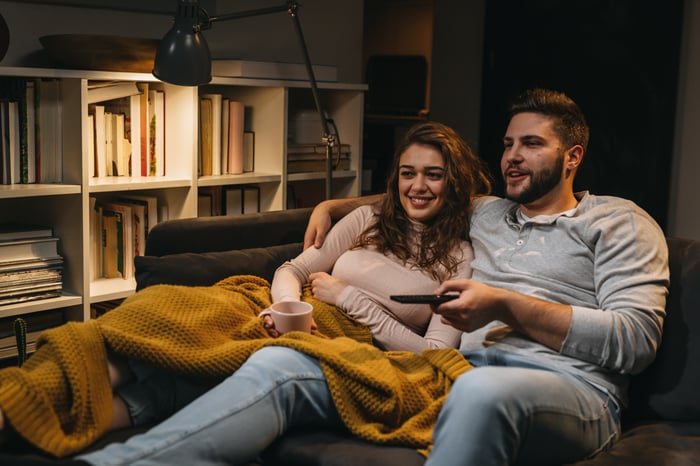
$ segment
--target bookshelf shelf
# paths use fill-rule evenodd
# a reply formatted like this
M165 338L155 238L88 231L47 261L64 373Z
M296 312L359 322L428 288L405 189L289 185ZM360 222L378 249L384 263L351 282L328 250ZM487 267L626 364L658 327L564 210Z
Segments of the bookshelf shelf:
M280 183L282 179L281 174L267 173L254 173L246 173L238 175L203 176L198 178L197 184L202 187L227 185L248 184L275 183Z
M288 181L292 182L295 181L320 180L325 180L325 173L321 172L311 172L307 173L296 173L288 175ZM332 172L333 179L342 179L340 178L354 179L358 174L353 170L337 170Z
M22 303L10 306L0 306L0 318L15 317L48 310L58 309L70 306L80 305L82 302L82 297L65 293L64 296Z
M134 279L126 279L117 278L113 279L99 279L91 282L90 293L90 301L94 303L124 298L133 294L135 289L136 283Z
M122 191L155 189L174 188L189 188L193 184L191 179L164 176L162 177L113 177L93 178L90 180L89 191L92 193Z
M0 185L0 199L5 199L42 196L50 196L74 194L78 194L82 191L80 185L46 184L14 184L12 185Z
M157 219L197 217L202 192L230 193L237 186L257 193L260 211L282 210L295 205L296 198L307 200L324 196L325 173L287 173L287 146L298 141L294 123L299 115L314 108L310 85L304 81L215 77L210 84L198 88L170 85L159 81L149 74L141 73L0 66L0 82L31 82L38 87L46 81L56 85L59 114L43 121L54 130L55 149L43 153L41 163L52 163L60 175L59 181L51 183L14 182L0 185L0 223L31 223L51 226L63 260L63 296L0 306L0 319L9 319L59 309L67 320L87 321L91 315L91 304L125 298L135 292L134 278L95 279L96 206L130 197L146 197L157 199ZM164 173L157 176L139 176L147 165L132 163L127 172L138 176L94 176L103 168L112 168L113 164L97 165L94 106L102 104L95 89L108 83L160 92L164 95L163 131ZM252 172L201 176L200 100L205 93L243 103L248 154L252 154ZM362 125L366 85L322 82L318 84L320 98L338 130L340 140L352 147L349 170L334 171L334 198L361 195ZM139 153L146 153L147 146L139 144ZM130 113L136 100L128 100ZM9 95L0 95L0 100L10 100ZM132 149L136 139L130 138Z

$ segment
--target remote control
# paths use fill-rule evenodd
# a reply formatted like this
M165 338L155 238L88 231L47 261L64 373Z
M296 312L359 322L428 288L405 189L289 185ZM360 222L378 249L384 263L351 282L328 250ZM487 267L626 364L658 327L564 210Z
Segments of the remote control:
M459 294L445 294L441 295L427 294L419 294L417 295L393 295L389 297L393 300L402 303L439 304L459 297Z

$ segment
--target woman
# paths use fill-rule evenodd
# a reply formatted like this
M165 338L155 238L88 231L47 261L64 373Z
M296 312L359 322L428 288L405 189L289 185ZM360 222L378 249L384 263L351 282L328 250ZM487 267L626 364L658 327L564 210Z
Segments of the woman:
M303 285L308 282L315 298L338 307L368 328L377 344L386 349L418 352L426 348L456 347L461 334L434 317L428 305L403 305L388 300L391 293L431 293L442 280L470 276L471 248L465 240L468 224L468 210L472 197L489 192L490 183L482 163L453 130L439 123L428 122L419 124L409 130L396 152L384 202L378 207L361 207L338 223L321 249L309 248L294 260L281 266L274 277L271 292L273 302L300 299ZM137 363L121 364L109 360L108 365L111 384L115 391L111 428L151 423L172 413L208 389L213 383L198 383L198 379L179 376L148 364ZM120 307L97 320L109 321L120 315ZM271 321L266 318L265 325L270 336L278 336Z
M457 347L461 333L447 325L424 304L398 304L389 299L389 295L406 293L431 294L444 279L470 276L471 248L467 242L469 198L486 193L490 186L481 162L455 132L441 123L427 122L411 128L397 149L387 184L386 196L378 207L362 206L342 219L333 229L321 248L309 248L292 261L280 267L273 280L271 293L274 301L299 299L302 283L310 282L315 297L341 308L368 327L378 345L387 350L410 350L418 353L427 348Z

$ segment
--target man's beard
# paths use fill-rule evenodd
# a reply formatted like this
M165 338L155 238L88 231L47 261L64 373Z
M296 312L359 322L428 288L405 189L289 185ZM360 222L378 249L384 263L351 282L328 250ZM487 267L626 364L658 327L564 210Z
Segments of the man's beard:
M505 197L510 200L525 205L533 202L539 199L548 193L561 182L564 161L563 157L559 157L555 163L551 168L542 170L541 172L531 174L530 180L530 184L518 194L512 195L508 194L507 187ZM504 180L507 186L507 181L504 174Z

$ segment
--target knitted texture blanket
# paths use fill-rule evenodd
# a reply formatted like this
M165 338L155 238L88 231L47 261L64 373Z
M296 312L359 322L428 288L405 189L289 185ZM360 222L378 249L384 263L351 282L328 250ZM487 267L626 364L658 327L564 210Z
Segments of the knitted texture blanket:
M427 350L422 356L407 352L384 352L372 345L369 331L340 310L314 299L306 289L303 299L313 303L318 330L312 333L292 332L275 339L269 337L257 314L270 305L269 283L259 277L233 276L210 287L158 285L147 288L126 299L123 304L97 319L83 323L69 323L43 333L37 344L38 349L21 368L7 368L0 371L0 403L7 421L18 434L37 447L58 457L74 454L91 444L108 430L112 414L112 397L106 362L108 351L155 365L182 374L197 377L215 384L234 372L255 351L267 345L286 346L315 357L320 361L338 412L350 431L359 437L376 443L409 446L427 452L431 445L431 433L438 412L455 378L471 367L457 350Z

